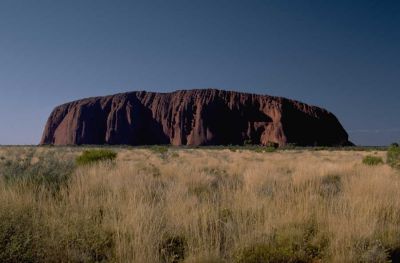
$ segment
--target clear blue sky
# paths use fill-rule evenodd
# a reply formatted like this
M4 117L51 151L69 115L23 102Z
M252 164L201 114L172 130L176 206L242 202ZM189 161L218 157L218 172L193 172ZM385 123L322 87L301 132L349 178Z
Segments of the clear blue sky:
M74 0L62 1L0 0L0 144L35 144L39 142L43 127L51 111L56 105L80 98L134 90L167 91L208 87L288 97L327 108L336 115L349 133L353 142L364 145L384 145L400 139L400 1L337 1L322 0L316 1L255 0L167 1Z

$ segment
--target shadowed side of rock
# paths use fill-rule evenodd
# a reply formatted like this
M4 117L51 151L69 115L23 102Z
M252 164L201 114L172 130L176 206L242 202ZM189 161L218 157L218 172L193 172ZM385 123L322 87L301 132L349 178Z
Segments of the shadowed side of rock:
M245 143L261 144L276 143L282 146L286 144L336 146L349 144L347 133L333 114L321 108L284 98L211 89L202 90L185 90L168 93L158 93L141 91L118 94L110 96L90 98L79 100L56 107L51 114L45 126L41 144L68 145L95 144L111 144L142 145L161 144L184 145L241 145Z

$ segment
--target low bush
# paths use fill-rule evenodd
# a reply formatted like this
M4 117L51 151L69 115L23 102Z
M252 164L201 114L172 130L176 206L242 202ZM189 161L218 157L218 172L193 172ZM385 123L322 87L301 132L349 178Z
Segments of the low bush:
M50 217L37 203L33 202L27 205L19 203L18 206L12 206L0 207L0 262L11 262L9 263L26 262L30 263L39 262L113 262L115 249L113 233L105 228L101 222L92 218L87 218L82 213L70 220L68 217ZM60 216L65 214L61 212L60 214L53 214Z
M109 150L106 150L102 149L103 150L88 150L84 151L81 155L76 158L76 163L79 165L87 165L95 163L102 161L113 161L117 158L117 153L113 151Z
M61 247L66 247L65 258L68 258L68 262L113 262L115 249L114 244L114 237L112 232L105 229L100 221L94 219L88 220L83 218L69 224L69 229L73 230L66 233L62 233L64 240L61 240Z
M42 156L36 163L32 163L31 159L29 158L18 160L7 161L0 166L0 173L7 184L22 183L34 187L34 188L42 186L54 193L67 184L75 167L72 161L67 161L59 160L53 157L47 156Z
M271 146L267 146L264 148L264 152L274 152L278 149L274 146L273 147Z
M168 152L168 146L159 145L155 145L151 147L150 146L150 150L154 152L155 153L164 154Z
M254 244L256 245L249 246L239 252L235 257L235 263L257 263L261 262L265 263L286 262L295 262L290 260L294 251L289 247L275 247L267 243Z
M374 166L379 165L384 163L382 158L377 156L367 155L369 156L365 156L362 161L364 165Z
M33 219L33 211L28 207L8 207L6 208L0 208L0 262L43 262L45 259L45 247L42 241L42 237L39 235L44 235L45 233L39 229L39 225L36 225Z
M388 149L387 154L387 163L391 166L395 168L396 168L400 169L400 147L398 146L392 146Z
M257 146L252 148L249 150L254 150L252 151L260 153L267 152L274 152L278 149L277 148L269 146Z
M267 147L277 149L279 147L279 143L273 142L268 142L266 145Z
M289 226L278 230L265 242L256 243L239 250L234 256L234 262L239 263L257 263L261 262L266 263L307 262L318 262L326 256L326 249L328 248L329 242L328 238L317 231L316 224L312 223L310 224Z

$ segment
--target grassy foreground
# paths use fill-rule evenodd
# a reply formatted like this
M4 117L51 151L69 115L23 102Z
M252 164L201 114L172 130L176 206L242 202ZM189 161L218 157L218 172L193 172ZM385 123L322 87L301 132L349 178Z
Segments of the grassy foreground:
M400 172L385 164L369 165L362 160L368 155L386 159L385 151L315 151L299 150L268 152L259 152L243 149L228 150L155 148L145 149L114 149L118 154L115 162L106 161L90 165L77 166L75 160L84 148L2 147L0 151L0 262L218 262L256 263L269 262L400 262Z

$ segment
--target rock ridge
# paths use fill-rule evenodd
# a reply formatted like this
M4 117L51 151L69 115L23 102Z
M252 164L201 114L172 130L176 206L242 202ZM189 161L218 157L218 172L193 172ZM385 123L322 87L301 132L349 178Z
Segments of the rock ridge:
M246 143L266 145L276 143L282 146L289 144L295 144L301 146L343 146L351 144L348 140L348 135L340 123L334 115L325 109L286 98L214 89L195 89L193 90L179 90L169 93L163 93L140 91L129 92L100 97L94 97L78 100L60 105L53 110L46 124L40 144L69 145L96 144L150 145L155 144L190 145L242 145Z

